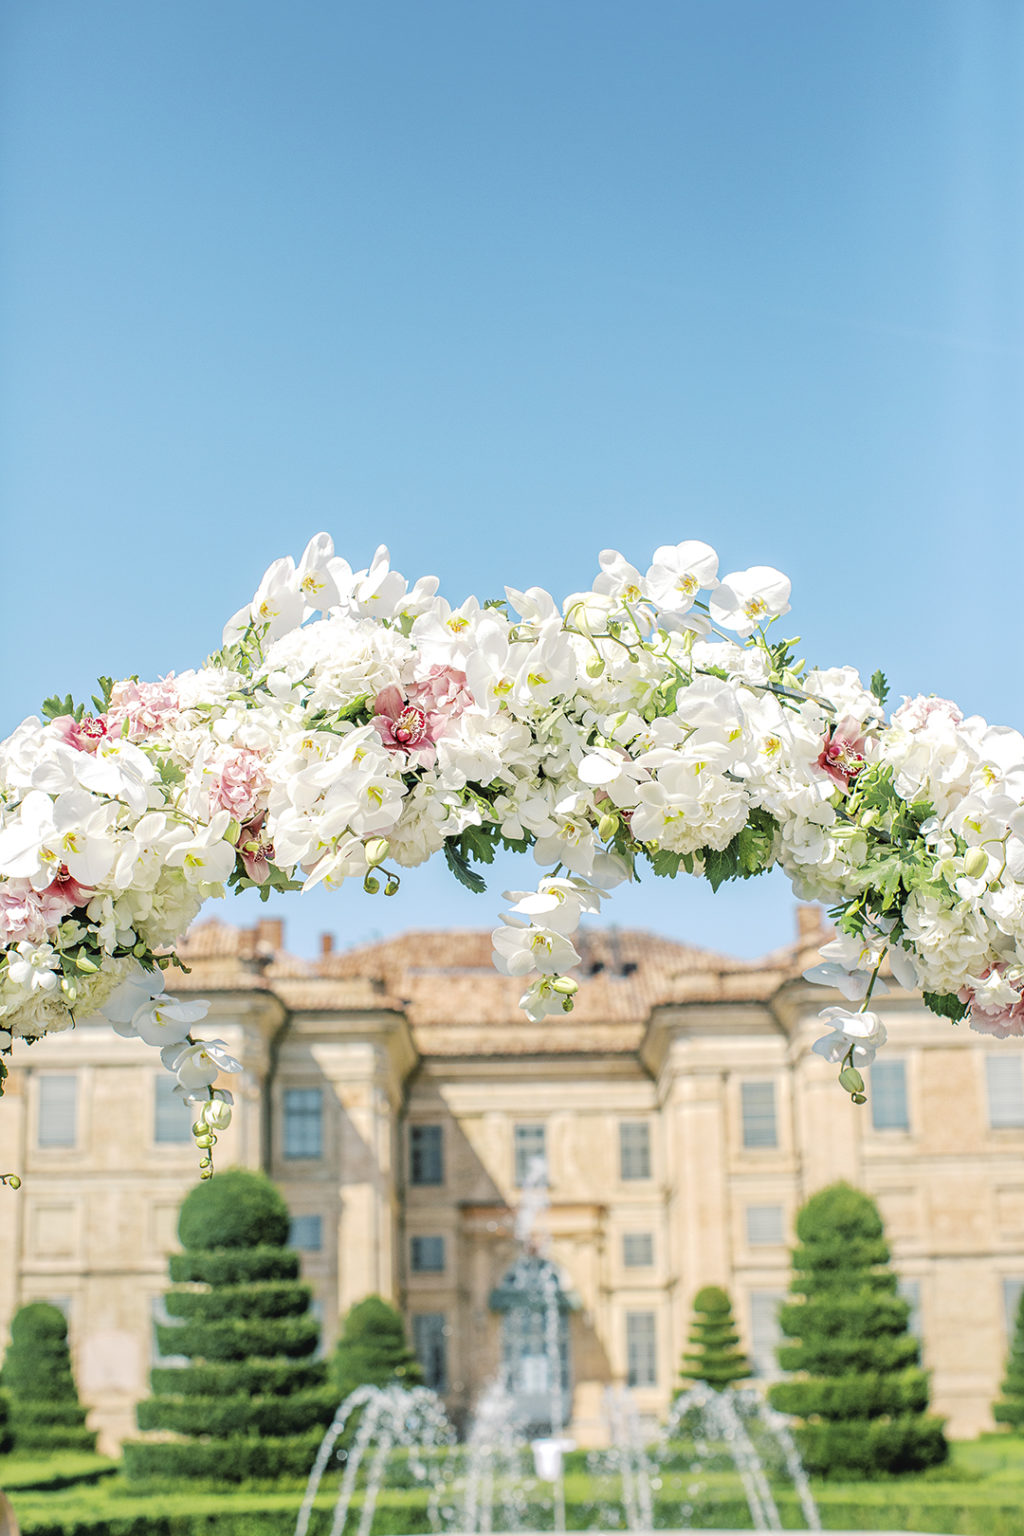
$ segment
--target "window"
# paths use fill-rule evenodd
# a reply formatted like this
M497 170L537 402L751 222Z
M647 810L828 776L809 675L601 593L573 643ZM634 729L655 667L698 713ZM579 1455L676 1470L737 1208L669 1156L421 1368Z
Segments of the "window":
M1024 1293L1024 1279L1018 1278L1004 1278L1002 1282L1005 1331L1008 1343L1013 1343L1022 1297Z
M1024 1090L1022 1086L1021 1057L999 1051L987 1055L985 1061L988 1096L990 1128L1012 1128L1024 1126Z
M775 1085L772 1081L748 1082L741 1083L742 1140L745 1148L777 1147L775 1100Z
M652 1266L654 1261L653 1236L650 1232L634 1232L623 1234L622 1249L624 1268L646 1268Z
M875 1061L870 1070L870 1084L869 1097L873 1129L878 1130L909 1130L905 1064L903 1060L887 1058Z
M39 1077L39 1093L38 1146L42 1148L75 1147L77 1138L76 1114L77 1100L77 1077L73 1074L46 1074Z
M188 1104L174 1094L175 1080L167 1071L158 1074L154 1080L154 1142L158 1144L192 1144L191 1127L196 1114L196 1106Z
M545 1129L544 1124L518 1124L514 1126L514 1181L517 1186L522 1186L532 1179L538 1180L542 1171L546 1174Z
M627 1385L632 1388L657 1385L656 1318L652 1311L626 1312Z
M906 1278L900 1277L898 1284L898 1292L900 1296L910 1307L907 1323L907 1331L920 1340L923 1336L921 1326L921 1292L920 1281L915 1278Z
M444 1176L442 1125L413 1125L410 1129L410 1181L413 1186L438 1186L443 1184Z
M780 1290L754 1291L750 1293L750 1347L749 1356L753 1374L759 1377L772 1379L778 1376L779 1370L775 1351L782 1338L778 1317L778 1307L785 1299L785 1292Z
M310 1252L318 1252L322 1250L322 1217L318 1214L302 1214L292 1216L288 1244L295 1249Z
M283 1154L286 1159L303 1159L318 1158L322 1156L322 1091L317 1088L293 1088L283 1090Z
M165 1296L161 1294L151 1298L150 1304L152 1323L151 1363L156 1366L171 1368L180 1368L191 1364L188 1355L173 1353L173 1337L164 1332L161 1339L161 1329L171 1330L181 1326L182 1319L170 1315L166 1309ZM168 1353L162 1352L166 1348Z
M443 1392L448 1388L447 1336L448 1332L445 1313L422 1313L412 1315L413 1346L423 1369L425 1384L434 1391Z
M650 1136L648 1123L643 1121L624 1121L619 1123L620 1163L620 1178L624 1181L649 1179L651 1175Z
M748 1245L780 1245L784 1240L782 1207L778 1205L754 1205L746 1207L746 1228Z
M443 1236L437 1235L422 1236L418 1235L411 1238L411 1270L415 1273L442 1273L445 1267L445 1248Z

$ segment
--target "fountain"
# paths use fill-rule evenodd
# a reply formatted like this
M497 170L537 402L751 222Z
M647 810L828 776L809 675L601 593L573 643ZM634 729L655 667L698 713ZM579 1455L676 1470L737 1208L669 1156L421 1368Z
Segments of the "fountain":
M439 1397L425 1388L359 1388L342 1403L319 1448L298 1517L295 1536L307 1536L317 1493L334 1459L344 1463L328 1536L344 1536L358 1494L360 1516L353 1536L371 1536L379 1492L387 1484L397 1448L404 1452L407 1481L426 1489L430 1531L492 1536L494 1532L565 1531L567 1527L565 1453L575 1449L563 1433L570 1416L566 1314L568 1292L547 1252L543 1219L549 1203L545 1159L536 1157L528 1168L514 1229L520 1252L491 1297L491 1307L503 1314L501 1368L479 1400L464 1446L459 1447ZM604 1393L610 1448L583 1456L597 1505L587 1529L644 1532L689 1529L704 1469L721 1457L737 1473L755 1531L781 1531L783 1527L766 1468L787 1474L797 1493L807 1530L821 1531L820 1520L787 1423L756 1390L716 1392L699 1384L677 1398L657 1437L645 1435L631 1395L620 1386ZM338 1444L352 1414L359 1414L355 1429L339 1452ZM681 1468L672 1467L683 1445L694 1448ZM666 1499L665 1491L678 1483L679 1498Z

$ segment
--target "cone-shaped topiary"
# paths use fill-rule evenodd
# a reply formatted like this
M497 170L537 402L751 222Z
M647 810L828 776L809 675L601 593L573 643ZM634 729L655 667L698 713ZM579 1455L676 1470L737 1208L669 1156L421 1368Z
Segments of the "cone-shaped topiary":
M676 1397L694 1383L701 1382L721 1391L735 1381L747 1378L752 1374L746 1357L740 1348L729 1294L719 1286L707 1286L698 1291L694 1299L694 1314L688 1339L694 1349L684 1354L679 1374L684 1384L676 1391Z
M906 1330L910 1307L898 1294L898 1278L891 1268L880 1216L871 1198L842 1182L816 1193L799 1212L791 1292L800 1299L780 1308L781 1331L795 1342L778 1348L782 1369L802 1373L802 1379L776 1383L768 1389L774 1407L804 1419L795 1432L806 1467L816 1473L842 1475L916 1471L943 1462L949 1454L941 1420L928 1415L928 1380L920 1366L918 1341Z
M993 1405L993 1416L997 1422L1004 1423L1019 1431L1024 1428L1024 1292L1022 1292L1017 1314L1014 1333L1004 1379L1001 1384L1002 1397Z
M126 1476L135 1481L188 1479L225 1483L306 1475L336 1400L325 1384L326 1366L312 1358L319 1342L319 1326L309 1309L310 1289L298 1281L299 1257L283 1246L290 1226L287 1208L273 1185L261 1173L230 1169L195 1187L183 1201L178 1232L186 1251L170 1257L170 1277L175 1284L165 1299L168 1313L181 1321L156 1327L161 1354L187 1357L188 1365L156 1367L150 1375L154 1395L138 1405L139 1428L173 1434L176 1439L128 1442L124 1447Z
M378 1295L371 1295L356 1303L345 1316L342 1332L330 1363L330 1378L338 1402L362 1384L384 1387L394 1383L409 1388L423 1383L423 1370L406 1340L404 1324L400 1313Z
M85 1428L86 1409L80 1404L71 1366L66 1319L58 1307L46 1302L33 1302L19 1308L11 1321L11 1338L0 1373L0 1385L9 1400L8 1427L17 1451L38 1454L70 1450L95 1450L96 1434Z

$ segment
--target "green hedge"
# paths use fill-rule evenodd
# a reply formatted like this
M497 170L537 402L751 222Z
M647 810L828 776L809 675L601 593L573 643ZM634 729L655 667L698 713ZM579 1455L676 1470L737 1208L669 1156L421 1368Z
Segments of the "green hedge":
M180 1442L157 1442L128 1441L122 1446L126 1476L133 1482L180 1484L184 1482L223 1483L252 1481L269 1482L282 1478L305 1478L309 1472L323 1436L323 1427L290 1437L238 1437Z
M169 1275L175 1283L201 1282L217 1286L239 1284L260 1280L271 1281L296 1280L300 1272L300 1257L295 1251L262 1244L253 1248L236 1250L202 1249L173 1254L169 1258Z
M203 1360L223 1361L276 1356L301 1358L314 1354L319 1342L319 1325L313 1314L269 1320L241 1318L203 1322L195 1320L178 1324L156 1324L156 1331L160 1352L167 1356L183 1354Z
M297 1392L283 1398L272 1396L157 1396L138 1403L137 1416L139 1430L161 1429L185 1435L207 1435L223 1439L236 1434L240 1426L244 1426L247 1434L266 1436L299 1434L308 1429L319 1427L321 1434L330 1422L337 1407L335 1393L326 1388L307 1392Z
M298 1316L307 1312L312 1296L311 1287L293 1281L276 1284L272 1282L260 1281L242 1284L221 1285L210 1291L169 1291L164 1299L167 1315L197 1322L211 1322L231 1318L243 1318L248 1321Z
M326 1365L323 1361L306 1359L299 1362L291 1358L283 1360L266 1359L210 1361L191 1364L188 1368L156 1367L151 1371L151 1385L155 1395L176 1397L226 1395L264 1396L273 1395L283 1398L293 1393L309 1391L323 1386L326 1381Z

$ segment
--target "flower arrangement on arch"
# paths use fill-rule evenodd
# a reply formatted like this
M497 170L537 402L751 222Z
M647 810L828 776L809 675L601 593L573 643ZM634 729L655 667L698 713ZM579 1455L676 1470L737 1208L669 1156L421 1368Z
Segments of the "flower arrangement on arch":
M53 698L0 745L0 1089L13 1037L39 1038L94 1014L158 1047L181 1095L197 1105L197 1138L205 1151L231 1111L218 1074L239 1069L222 1043L193 1037L202 1006L166 997L162 974L204 901L232 887L279 890L360 880L368 893L396 891L403 869L440 854L456 877L475 891L497 845L530 850L545 872L534 891L513 892L493 940L496 967L524 980L522 1006L532 1020L573 1008L576 927L641 867L665 878L683 872L719 883L782 865L800 899L825 902L840 933L807 979L838 987L854 1007L825 1009L820 1053L839 1064L842 1086L862 1101L861 1067L884 1042L884 1027L869 1007L884 962L938 1014L996 1035L1024 1035L1024 737L933 697L907 700L887 718L885 676L863 683L854 668L809 669L772 627L789 611L790 581L764 565L719 577L715 550L695 539L659 548L646 572L606 550L593 586L558 603L540 587L452 607L431 576L408 585L381 547L368 569L354 572L320 533L299 559L276 560L203 667L154 682L103 679L92 709Z

